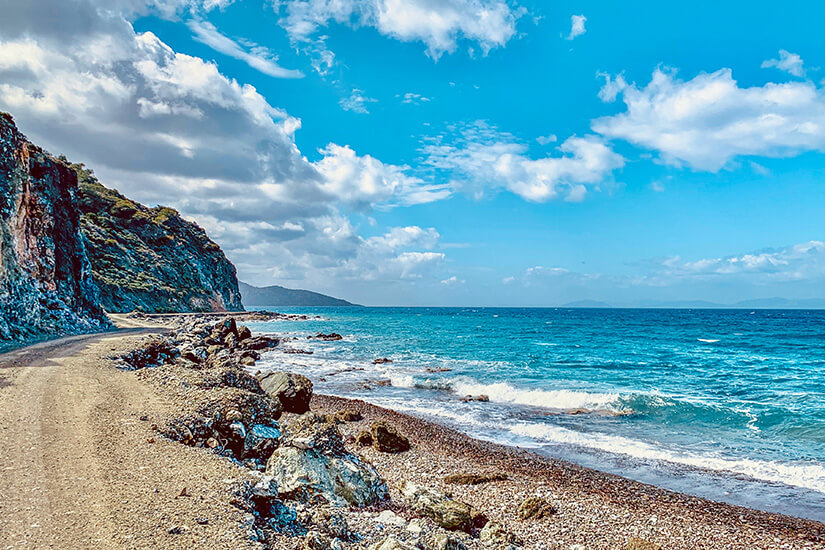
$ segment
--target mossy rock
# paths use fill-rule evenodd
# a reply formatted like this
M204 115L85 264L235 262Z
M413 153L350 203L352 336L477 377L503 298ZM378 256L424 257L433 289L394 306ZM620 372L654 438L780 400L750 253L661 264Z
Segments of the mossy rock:
M444 478L444 482L448 484L463 485L476 485L491 482L500 481L504 481L508 479L507 474L497 474L487 473L483 474L467 473L459 473L455 474L450 474Z
M372 436L369 431L365 430L361 430L356 436L356 443L360 446L370 446L373 444L373 440Z
M520 520L539 519L549 517L557 513L557 509L549 502L539 497L529 497L520 504L518 511L518 515Z
M334 419L338 420L342 422L354 422L362 420L362 416L359 412L349 409L343 409L338 411L333 415Z
M660 546L656 544L641 538L632 537L628 541L625 547L626 550L661 550Z

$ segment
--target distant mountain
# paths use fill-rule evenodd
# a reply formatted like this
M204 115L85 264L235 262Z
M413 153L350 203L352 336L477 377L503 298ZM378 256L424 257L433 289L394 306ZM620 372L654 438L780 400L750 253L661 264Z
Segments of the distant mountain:
M610 308L615 307L608 303L595 300L586 299L570 302L565 304L561 307L576 308Z
M307 290L290 289L275 285L261 288L240 282L239 286L244 306L248 308L264 306L355 306L350 302Z

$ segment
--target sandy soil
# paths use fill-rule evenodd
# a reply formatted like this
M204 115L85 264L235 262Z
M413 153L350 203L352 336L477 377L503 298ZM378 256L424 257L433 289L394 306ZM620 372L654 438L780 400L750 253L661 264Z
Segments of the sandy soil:
M65 338L0 355L0 517L0 548L190 548L195 544L207 548L255 548L242 526L249 519L231 504L234 480L244 479L249 472L205 450L187 448L158 436L152 429L153 421L169 414L167 403L131 373L116 370L105 357L133 347L146 331L141 329L108 334Z

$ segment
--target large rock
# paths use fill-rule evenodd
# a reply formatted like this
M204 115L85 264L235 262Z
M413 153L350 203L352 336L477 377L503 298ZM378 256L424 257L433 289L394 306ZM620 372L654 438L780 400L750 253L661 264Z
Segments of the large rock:
M556 508L546 500L539 497L529 497L520 504L518 511L518 515L520 520L535 519L540 519L552 516L557 513Z
M306 377L299 374L284 372L268 372L259 379L261 388L274 398L278 399L282 404L284 411L298 414L302 414L308 411L313 389L312 382Z
M410 449L410 444L408 439L403 435L392 425L383 421L377 421L371 425L370 434L372 437L374 447L381 452L394 453L404 452Z
M517 550L521 548L520 543L516 537L508 531L499 523L490 521L482 529L479 534L479 541L483 547L492 550Z
M425 488L407 481L402 489L402 494L407 505L418 515L431 518L436 524L446 529L469 531L483 521L483 516L477 512L470 506L462 502L454 500L439 492Z
M277 483L282 497L306 500L315 495L322 495L330 504L362 507L376 503L388 497L387 488L372 465L347 452L336 425L310 413L305 415L287 426L286 433L281 444L268 461L267 472Z

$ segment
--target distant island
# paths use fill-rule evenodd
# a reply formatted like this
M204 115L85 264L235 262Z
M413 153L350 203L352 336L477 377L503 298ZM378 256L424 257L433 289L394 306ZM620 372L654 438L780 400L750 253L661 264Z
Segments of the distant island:
M239 282L239 288L241 293L243 305L248 308L266 306L352 306L357 305L345 300L306 290L296 289L290 289L275 285L264 287L256 287L243 282Z

